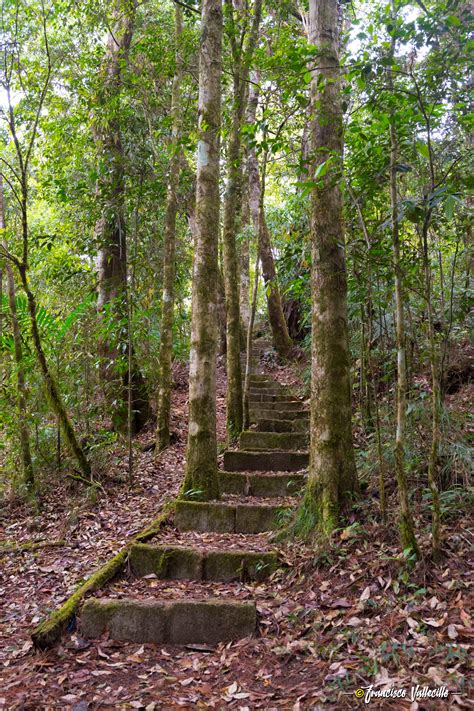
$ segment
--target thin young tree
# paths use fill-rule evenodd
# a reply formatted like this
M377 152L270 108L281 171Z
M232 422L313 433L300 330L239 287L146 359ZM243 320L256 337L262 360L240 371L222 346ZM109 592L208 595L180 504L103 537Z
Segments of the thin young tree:
M317 51L311 67L312 153L312 174L314 182L311 205L312 275L312 383L310 423L310 465L308 483L302 507L302 524L328 534L338 525L342 508L357 491L358 485L352 439L350 366L347 315L347 289L341 190L340 186L343 143L343 123L339 53L339 17L337 0L309 0L309 42Z
M251 146L248 151L247 158L247 167L249 183L249 203L255 231L259 233L259 252L262 268L270 327L272 332L272 339L275 349L281 358L288 357L292 344L284 314L269 230L266 221L264 208L260 207L262 191L259 162L255 148ZM247 123L255 124L259 97L258 84L259 77L256 72L252 72L252 81L250 85L247 112Z
M170 157L165 222L164 245L161 336L159 354L159 366L160 370L157 409L157 427L156 452L161 451L169 445L170 437L170 411L172 376L172 343L174 312L175 250L176 238L176 221L178 209L178 188L181 162L180 158L181 118L181 86L183 67L181 41L183 26L182 11L179 5L175 3L175 71L172 88L171 109L172 134L169 147Z
M195 228L189 383L189 428L185 477L182 491L183 495L205 500L219 497L217 465L216 412L217 285L218 273L219 183L222 51L222 9L221 0L202 0L201 37L199 61L199 106Z
M53 410L57 417L65 439L80 469L80 479L88 483L91 479L91 468L90 463L79 441L63 401L59 386L51 370L43 345L38 322L36 297L30 282L29 271L29 253L30 243L29 220L29 199L30 167L45 100L49 89L53 70L53 63L48 37L47 14L44 10L41 16L41 25L40 29L45 61L43 71L29 98L33 107L33 119L28 127L22 124L12 100L12 92L15 88L15 81L21 82L17 75L22 72L22 57L18 49L11 52L6 51L1 80L7 104L6 119L9 132L11 136L16 162L16 168L3 159L10 175L8 182L19 208L20 216L21 252L19 257L2 246L2 251L7 260L16 267L27 299L33 345L36 356L43 378L48 399ZM10 47L17 47L19 27L17 13L14 24L15 35Z
M5 259L5 269L7 280L7 291L13 339L16 372L18 423L18 428L22 470L24 483L30 492L34 490L35 484L34 472L31 454L30 439L28 424L27 390L21 331L18 319L16 300L16 288L12 266L9 261ZM7 245L4 234L6 228L3 183L3 178L0 172L0 240L7 251Z
M254 0L252 22L247 21L248 7L238 0L224 0L226 28L231 50L233 83L232 92L231 126L227 149L227 183L224 201L223 232L224 278L226 300L227 320L227 429L229 439L234 439L243 429L243 397L240 355L241 346L240 297L240 284L236 240L241 209L242 157L241 131L244 118L250 65L257 42L263 0Z
M404 550L409 549L417 556L418 551L409 499L408 488L405 466L406 408L407 378L405 317L404 312L405 304L398 210L397 181L397 169L399 158L398 135L394 107L390 112L390 125L389 129L390 137L390 194L391 232L393 251L393 263L395 284L397 365L396 411L395 466L399 504L399 525L401 542ZM393 101L394 88L392 72L389 68L387 72L387 85ZM391 66L394 62L396 38L392 36L389 54L389 61Z

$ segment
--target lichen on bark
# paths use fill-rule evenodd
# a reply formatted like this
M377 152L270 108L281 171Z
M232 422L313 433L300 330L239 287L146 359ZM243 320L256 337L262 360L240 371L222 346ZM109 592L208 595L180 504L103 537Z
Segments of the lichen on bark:
M311 216L312 264L312 380L310 429L311 437L309 480L300 515L309 517L311 524L326 535L337 526L342 509L358 489L352 438L350 365L347 317L347 292L340 169L343 146L343 131L339 58L338 5L337 0L310 1L310 44L318 47L319 66L312 70L311 93L313 114L311 128L313 161L311 174L316 175L320 165L326 162L328 169L321 179L316 179L312 193Z

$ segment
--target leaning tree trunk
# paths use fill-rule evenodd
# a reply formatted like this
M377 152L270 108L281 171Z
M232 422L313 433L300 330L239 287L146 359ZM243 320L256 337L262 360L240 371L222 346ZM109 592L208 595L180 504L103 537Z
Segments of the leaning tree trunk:
M181 495L204 500L218 498L216 419L216 362L217 324L216 320L218 264L220 128L221 110L222 34L222 11L221 0L202 0L202 8L199 80L199 134L197 162L195 251L194 255L189 386L189 429L185 477Z
M135 14L135 0L117 0L114 12L115 24L109 34L106 53L102 66L93 123L93 134L99 162L97 193L102 215L96 226L96 233L99 246L98 295L97 305L102 329L99 347L102 380L115 429L125 429L127 422L127 384L131 381L133 414L133 431L139 431L150 415L149 403L142 375L133 358L133 369L130 377L128 371L128 364L124 358L128 348L127 259L125 213L124 157L121 135L119 98L122 84L122 69L127 60L132 37Z
M264 211L260 217L260 207L261 189L259 167L255 149L251 148L248 153L247 165L249 182L250 208L255 231L259 231L259 249L266 294L269 319L272 335L273 344L280 357L284 358L288 357L292 345L283 311L269 231L266 223ZM258 100L258 91L255 84L251 84L247 115L247 123L255 123Z
M172 135L170 146L171 153L165 223L164 246L162 314L159 359L160 376L157 407L157 432L156 451L161 451L169 445L170 437L170 407L172 380L172 345L174 310L175 252L176 232L176 220L178 207L177 196L181 162L179 145L181 134L181 82L183 69L180 44L183 26L181 9L176 3L175 8L175 55L176 67L173 81L171 105Z
M306 512L307 521L324 533L328 533L338 526L341 508L358 489L352 438L350 364L347 318L347 288L340 178L343 144L343 131L339 55L338 0L310 0L309 19L310 23L309 38L311 45L318 47L318 68L312 69L311 90L313 119L311 128L314 186L312 193L311 215L312 265L312 381L310 466L308 482L302 510ZM318 180L323 172L321 165L328 166L325 174Z
M28 424L27 390L26 383L21 332L18 320L16 301L16 291L13 271L7 259L5 265L7 280L7 290L13 338L15 363L16 368L18 424L21 458L23 478L28 491L33 491L35 486L34 471L32 462ZM0 173L0 230L5 230L5 215L2 177Z
M395 470L399 502L399 520L400 536L403 549L410 549L417 555L418 548L415 536L412 515L409 501L408 488L405 466L406 395L407 390L406 339L404 313L404 305L403 276L401 256L399 226L397 210L397 185L398 139L393 109L390 118L390 192L391 214L391 232L393 248L393 260L395 284L397 363L397 379L396 400L397 406L395 452ZM390 69L387 74L389 91L393 94L393 78ZM393 63L396 39L392 39L389 61Z
M27 270L23 264L19 267L21 282L27 298L31 324L33 343L45 384L50 403L57 417L65 439L73 454L80 468L81 473L87 481L91 479L91 466L76 436L74 428L68 415L55 379L50 370L41 340L37 318L37 310L35 297L29 286Z

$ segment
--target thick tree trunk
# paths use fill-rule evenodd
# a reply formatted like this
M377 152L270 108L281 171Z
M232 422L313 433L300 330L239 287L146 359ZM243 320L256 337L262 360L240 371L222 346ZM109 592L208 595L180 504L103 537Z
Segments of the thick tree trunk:
M352 438L350 364L347 318L347 292L340 178L343 136L339 57L338 0L310 0L310 44L319 48L318 63L322 66L312 71L311 91L313 118L311 129L312 139L312 153L315 157L313 174L316 185L312 193L311 217L313 314L312 319L312 381L310 466L308 484L303 506L309 527L316 526L322 533L328 533L338 526L341 508L358 489ZM322 164L328 165L328 169L318 181Z
M163 274L163 286L161 336L159 356L160 377L157 408L157 431L156 452L161 451L169 445L170 437L170 407L172 380L172 343L174 312L175 250L176 234L176 220L178 207L177 196L181 162L179 145L181 134L181 92L180 87L183 69L182 65L180 44L183 26L181 8L175 4L175 49L176 65L173 83L171 105L172 135L170 146L171 152L165 222Z
M273 255L270 236L266 222L264 209L260 218L261 188L259 166L255 150L251 148L248 153L247 165L249 180L249 195L250 209L255 231L260 230L259 241L260 245L259 249L266 294L269 319L272 332L273 345L280 357L284 358L288 357L292 344L283 312L281 298ZM246 122L254 124L258 102L258 91L255 84L251 84Z
M404 314L404 305L403 276L401 258L399 226L397 210L397 183L398 139L393 110L390 125L390 192L391 214L391 229L393 249L393 259L395 283L397 362L397 408L395 450L395 470L396 474L400 514L400 536L403 549L410 549L417 555L418 549L414 531L412 515L410 507L405 466L406 395L407 389L406 340ZM393 80L391 71L387 71L388 88L393 94ZM390 56L393 61L395 45L395 40L392 40Z
M132 36L135 14L135 0L117 0L114 13L115 24L108 38L107 49L101 72L101 84L96 96L97 107L93 123L93 132L99 163L97 193L102 215L96 226L96 233L99 245L98 292L98 310L102 323L102 334L99 347L102 365L101 371L106 397L116 429L125 429L127 422L127 385L129 381L128 365L124 356L128 347L127 261L125 211L124 158L121 138L119 98L121 87L123 65L127 59ZM136 432L144 425L150 415L148 398L143 378L133 358L133 370L131 377L133 414L133 428Z
M13 338L15 363L16 369L17 392L18 425L23 478L28 491L33 491L35 484L34 473L31 453L28 423L27 391L23 355L21 332L18 320L16 301L16 291L13 271L10 264L6 260L5 267L7 279L7 291ZM0 174L0 230L5 230L5 215L2 177Z
M182 492L182 496L205 500L219 498L217 467L216 412L216 361L217 327L216 315L217 301L219 204L219 179L222 49L222 11L221 0L202 0L202 8L199 83L199 110L196 200L196 228L193 281L190 363L189 378L189 428L185 477Z

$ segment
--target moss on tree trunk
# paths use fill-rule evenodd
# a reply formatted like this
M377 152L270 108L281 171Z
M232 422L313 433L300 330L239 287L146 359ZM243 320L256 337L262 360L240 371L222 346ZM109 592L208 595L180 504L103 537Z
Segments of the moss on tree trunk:
M328 533L338 525L341 510L358 488L352 440L350 362L347 317L347 291L340 169L343 146L343 133L339 59L338 5L337 0L310 1L310 43L319 48L318 61L319 67L312 70L311 92L313 117L311 129L312 135L313 173L316 184L312 192L311 220L312 260L312 367L310 471L304 503L305 514L313 517L313 523L321 532ZM318 180L317 176L323 163L327 169L323 177Z
M221 102L222 40L222 8L220 0L203 0L202 7L199 85L199 110L195 229L189 383L189 429L185 477L182 489L182 496L203 500L219 498L219 492L217 468L216 412L217 283L218 273L219 175Z

